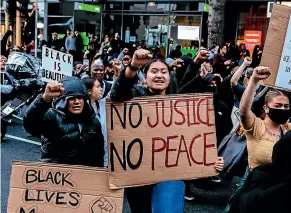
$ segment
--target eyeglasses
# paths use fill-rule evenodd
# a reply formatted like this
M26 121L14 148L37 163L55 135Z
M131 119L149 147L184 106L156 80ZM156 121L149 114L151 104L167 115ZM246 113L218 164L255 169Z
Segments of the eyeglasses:
M131 59L126 58L124 59L122 60L124 61L129 61Z

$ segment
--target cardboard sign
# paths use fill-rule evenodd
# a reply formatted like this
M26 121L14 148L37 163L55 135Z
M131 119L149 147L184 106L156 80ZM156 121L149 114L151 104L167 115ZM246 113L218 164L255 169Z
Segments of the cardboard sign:
M255 46L257 45L261 45L261 43L262 31L249 30L245 30L244 33L244 42L246 46L246 50L247 48L250 52L252 58L252 54Z
M10 185L10 192L7 213L64 213L97 213L101 212L122 213L123 197L123 190L110 190L108 183L108 172L103 169L99 169L91 167L77 166L54 164L50 164L30 162L13 162L12 167L12 171Z
M272 73L270 77L264 81L264 85L271 86L279 87L281 89L289 91L291 90L291 74L290 70L291 64L291 52L290 50L291 46L290 31L291 25L290 23L291 7L275 4L272 13L265 44L261 62L262 66L270 67Z
M42 80L46 82L52 82L59 81L65 77L68 76L72 76L73 68L73 56L68 54L64 53L45 47L43 47L42 52Z
M117 103L107 100L106 110L107 112L107 127L109 162L109 184L111 189L151 184L169 180L182 180L212 176L216 174L214 167L217 155L215 125L214 118L213 97L209 94L189 94L185 95L159 96L136 98L126 102Z

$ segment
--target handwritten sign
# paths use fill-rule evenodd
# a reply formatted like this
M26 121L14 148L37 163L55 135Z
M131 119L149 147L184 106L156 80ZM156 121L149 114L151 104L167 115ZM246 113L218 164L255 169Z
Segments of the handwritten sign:
M111 189L150 184L170 180L180 180L198 178L212 176L216 174L214 167L215 162L217 158L216 137L214 119L213 96L208 94L190 94L186 95L159 96L136 98L126 102L118 103L107 101L106 109L108 121L107 126L109 161L109 184Z
M29 162L18 162L14 161L12 165L12 171L10 185L10 192L7 213L25 213L29 212L38 213L80 213L97 213L101 212L122 213L123 197L123 190L110 190L108 183L108 173L106 170L89 167L54 164L49 164Z
M64 77L68 76L72 76L73 68L73 56L71 55L60 52L46 47L43 47L42 52L42 80L46 82L53 82L62 80Z
M290 69L291 65L291 39L290 41L291 29L290 19L291 11L291 7L286 6L278 4L275 4L272 13L265 44L261 62L260 65L270 67L272 74L268 79L263 82L264 85L271 86L279 87L281 89L289 91L291 90L291 73Z
M288 27L285 39L283 50L282 54L279 68L276 80L275 86L288 89L291 90L291 15L290 17Z

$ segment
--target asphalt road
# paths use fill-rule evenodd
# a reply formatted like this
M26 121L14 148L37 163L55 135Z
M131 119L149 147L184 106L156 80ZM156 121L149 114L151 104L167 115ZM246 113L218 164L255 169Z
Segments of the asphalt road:
M29 141L25 141L25 139L38 143L39 139L34 137L30 137L25 131L22 126L22 125L19 121L18 123L14 123L8 127L8 134L1 145L1 213L7 212L7 206L9 191L9 185L11 170L11 163L13 160L32 161L37 161L40 157L40 146L36 144L29 143ZM195 200L190 202L188 201L185 202L185 213L197 213L195 212L203 213L222 213L232 189L234 183L221 182L223 183L210 183L206 184L207 186L202 187L201 185L191 188L195 194ZM124 204L123 213L130 213L130 211L127 203L125 199Z

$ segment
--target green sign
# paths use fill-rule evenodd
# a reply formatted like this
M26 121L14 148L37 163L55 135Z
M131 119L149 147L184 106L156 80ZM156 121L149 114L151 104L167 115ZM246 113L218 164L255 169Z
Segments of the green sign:
M204 12L209 12L209 4L204 4Z
M87 11L89 12L100 13L100 6L92 5L88 4L78 3L78 10Z

